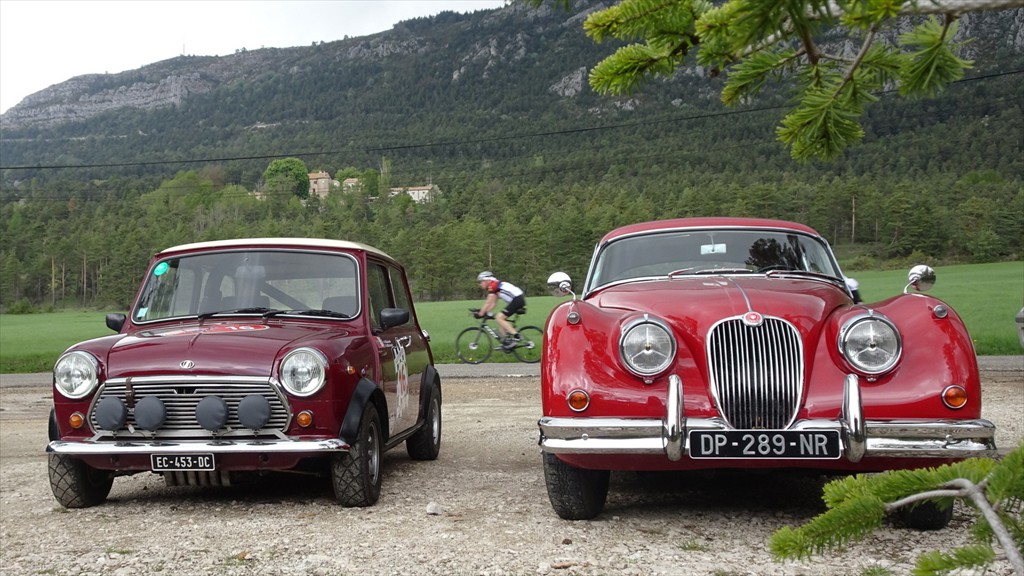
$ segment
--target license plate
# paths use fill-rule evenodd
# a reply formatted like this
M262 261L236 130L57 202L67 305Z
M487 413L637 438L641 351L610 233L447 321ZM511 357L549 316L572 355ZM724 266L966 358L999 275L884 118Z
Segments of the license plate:
M213 454L187 454L159 455L153 454L151 457L151 464L153 472L176 471L211 471L215 470Z
M835 430L810 431L802 430L796 431L792 430L780 431L750 430L707 431L695 430L689 433L690 454L691 458L737 458L741 459L774 458L807 459L838 459L841 454L839 432Z

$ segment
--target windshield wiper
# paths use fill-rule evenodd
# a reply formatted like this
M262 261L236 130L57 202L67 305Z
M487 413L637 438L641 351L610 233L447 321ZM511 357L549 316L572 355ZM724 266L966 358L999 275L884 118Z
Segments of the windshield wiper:
M212 311L203 313L198 316L199 321L219 315L242 314L265 314L269 312L274 312L270 309L265 307L246 307L244 308L240 308L217 311Z
M293 315L316 316L322 316L335 318L348 319L353 318L350 315L332 310L318 309L308 309L304 310L276 310L268 311L263 314L263 318L271 317L283 314Z
M696 269L696 267L692 267L674 271L668 274L669 278L682 275L708 275L730 273L751 273L755 272L746 268L712 268Z
M841 278L820 272L803 270L773 270L765 273L765 277L788 276L798 276L811 278L826 281L843 288L847 287L845 281Z

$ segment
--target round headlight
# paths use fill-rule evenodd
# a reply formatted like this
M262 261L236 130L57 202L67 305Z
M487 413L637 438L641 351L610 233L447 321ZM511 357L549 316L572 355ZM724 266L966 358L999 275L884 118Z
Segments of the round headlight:
M98 384L98 361L91 354L81 351L72 351L61 356L56 363L54 369L54 380L57 389L61 394L70 399L80 399L92 393Z
M299 396L310 396L322 388L326 380L327 362L326 357L317 350L309 348L301 348L288 353L282 361L280 371L280 380L289 393Z
M840 332L839 343L841 354L858 370L869 375L881 374L891 369L900 357L902 345L899 333L893 324L884 318L874 315L858 317L846 323Z
M623 362L627 369L640 376L652 376L660 373L667 369L673 362L676 350L676 342L667 326L659 321L645 316L626 325L623 330L620 342L620 354Z

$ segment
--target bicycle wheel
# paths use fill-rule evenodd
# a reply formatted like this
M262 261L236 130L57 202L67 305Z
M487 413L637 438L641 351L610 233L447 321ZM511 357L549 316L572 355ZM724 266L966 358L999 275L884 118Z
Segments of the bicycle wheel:
M535 363L541 361L543 332L537 326L526 326L519 329L519 333L521 340L513 350L514 355L522 362L531 363Z
M469 364L478 364L483 362L490 356L493 347L490 340L490 336L481 328L477 327L470 327L460 332L456 339L456 352L460 360Z

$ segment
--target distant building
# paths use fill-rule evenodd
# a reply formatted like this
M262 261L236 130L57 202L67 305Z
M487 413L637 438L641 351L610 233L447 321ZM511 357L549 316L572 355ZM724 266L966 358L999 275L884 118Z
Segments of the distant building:
M342 191L348 193L356 190L361 187L361 181L357 178L347 178L341 182Z
M435 197L441 193L440 188L436 185L432 185L403 187L394 187L390 189L390 196L393 197L403 194L410 196L415 203L424 203L431 202Z
M393 187L389 189L389 197L393 198L404 194L408 196L416 203L427 203L433 201L437 196L441 194L441 190L437 185L432 184L419 186ZM357 178L349 178L342 181L341 186L343 192L348 193L356 191L360 189L362 185L361 181ZM374 195L369 195L368 200L377 200L378 197Z
M321 171L309 173L309 179L310 183L309 190L309 194L311 197L315 194L322 199L327 197L332 189L339 186L338 181L331 178L329 172Z

